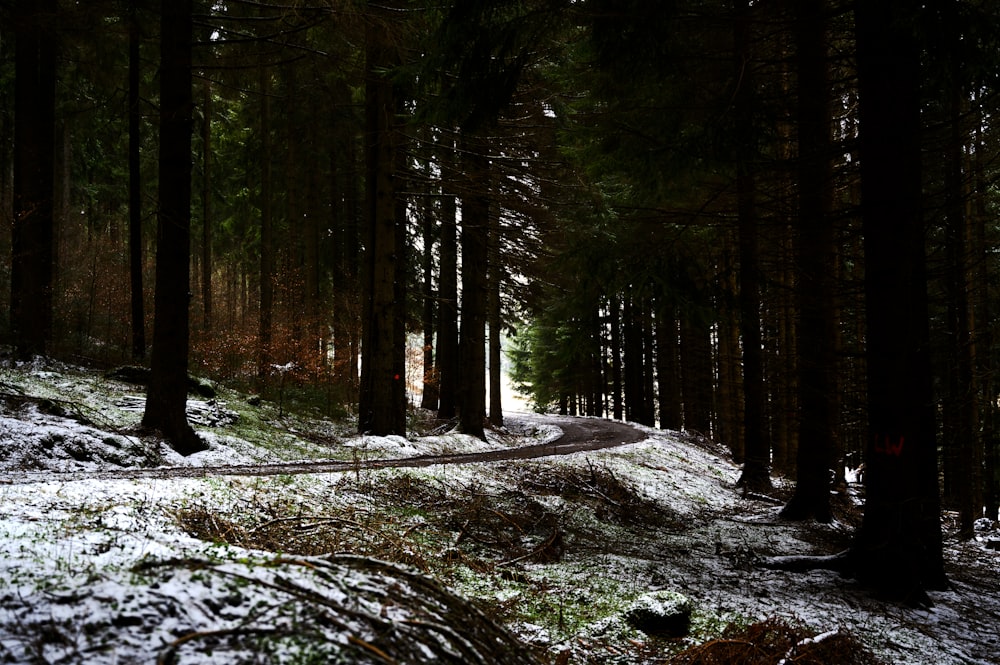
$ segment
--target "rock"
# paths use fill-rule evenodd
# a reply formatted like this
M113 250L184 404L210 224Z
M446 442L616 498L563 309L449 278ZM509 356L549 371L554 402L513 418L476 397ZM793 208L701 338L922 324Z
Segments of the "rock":
M668 637L683 637L689 633L692 608L690 600L684 595L674 591L665 590L648 593L639 597L625 613L624 618L629 625L651 636Z

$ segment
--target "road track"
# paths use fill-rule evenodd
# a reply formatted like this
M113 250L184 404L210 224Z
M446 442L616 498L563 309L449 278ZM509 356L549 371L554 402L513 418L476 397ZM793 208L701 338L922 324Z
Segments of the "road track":
M301 461L276 463L107 469L69 472L38 471L8 472L0 474L0 486L83 480L114 480L192 478L235 476L270 476L332 473L363 470L395 468L412 468L451 464L471 464L533 459L606 449L644 440L647 436L628 424L603 419L548 416L531 416L537 422L557 425L564 434L551 442L476 452L348 461Z

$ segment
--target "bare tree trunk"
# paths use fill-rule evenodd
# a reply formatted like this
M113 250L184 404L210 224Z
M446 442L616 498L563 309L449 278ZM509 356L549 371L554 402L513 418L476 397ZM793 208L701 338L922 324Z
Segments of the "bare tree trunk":
M945 180L946 249L947 267L948 330L949 334L948 372L949 400L954 407L953 444L957 457L956 475L961 537L970 539L974 534L974 521L982 516L982 460L978 421L974 368L975 364L970 303L969 260L969 235L963 170L965 139L962 118L964 103L960 86L956 85L951 97ZM957 71L955 81L959 80Z
M398 413L400 387L404 385L405 367L399 364L398 331L397 280L402 281L402 266L397 264L397 252L404 250L398 244L401 235L399 226L405 223L399 218L396 197L397 142L395 136L395 106L393 84L383 69L391 65L391 45L384 17L372 17L366 25L366 180L366 237L364 275L362 281L363 321L361 379L359 398L359 432L378 435L405 434L405 421L401 425Z
M54 37L56 1L40 0L36 2L19 1L15 5L15 103L12 261L11 324L16 356L23 358L45 354L52 335L54 254L55 90L56 55Z
M623 374L621 328L621 300L618 294L612 294L609 299L609 315L611 332L610 337L612 364L611 388L612 392L612 415L615 420L622 420L624 414L623 409L622 390Z
M191 202L192 74L191 70L192 0L163 0L161 8L160 123L159 150L159 207L153 340L150 377L142 426L160 431L180 454L188 455L208 448L188 423L186 413L188 355L189 351L189 307Z
M258 357L257 376L262 381L266 379L272 363L272 325L274 294L274 275L275 269L272 209L271 205L272 191L271 142L270 138L271 126L271 74L262 64L259 69L261 104L260 126L261 138L260 156L261 162L261 194L260 207L261 211L260 248L260 294L258 332Z
M739 258L740 268L739 289L740 325L743 355L744 426L745 446L744 469L737 485L751 491L766 491L771 488L770 474L770 447L764 429L764 394L760 320L758 221L755 201L756 187L749 148L741 147L736 159L739 237ZM748 0L737 0L734 4L737 15L735 33L738 89L735 94L737 139L740 146L753 146L753 107L752 103L753 85L750 67L749 20L750 6Z
M455 418L457 411L457 397L459 349L458 312L458 279L457 270L458 244L456 198L445 192L440 203L442 208L439 280L439 303L438 312L439 320L436 368L439 379L439 396L438 417L444 419Z
M486 417L486 317L489 222L489 202L487 189L489 182L489 159L483 152L487 147L463 132L462 148L466 174L470 177L462 202L462 293L459 377L459 416L461 431L485 440L484 422Z
M863 583L895 597L914 602L925 602L927 589L941 589L947 583L943 565L934 411L929 352L928 309L922 201L920 90L920 49L914 34L920 3L915 0L888 0L878 3L861 2L856 5L857 60L860 95L860 140L865 263L868 381L868 437L865 480L866 496L864 518L850 551L854 572Z
M488 291L487 313L489 336L488 344L489 388L489 423L495 427L502 427L504 423L502 400L502 359L501 336L502 331L500 290L501 282L499 219L498 214L490 215L490 232L488 240Z
M138 20L136 13L138 0L130 0L128 17L129 33L128 110L128 130L129 142L128 153L129 175L129 260L132 345L132 358L138 360L144 360L146 352L143 264L141 188L141 148L140 125L141 119L140 72L140 40Z
M202 143L202 231L201 246L202 254L202 297L203 315L202 328L207 332L212 330L212 273L213 269L212 248L211 153L211 136L212 91L210 82L207 78L203 83L202 96L202 123L201 127Z
M798 329L800 410L796 493L782 511L783 518L800 520L814 518L824 523L831 520L829 469L834 465L835 401L835 363L836 323L834 319L832 278L834 274L835 236L830 211L831 207L830 130L825 18L826 9L824 0L799 0L797 22L799 161L799 207L797 261L797 290L800 318Z
M434 259L434 251L437 229L432 199L428 195L422 208L422 224L423 252L422 257L423 291L422 327L423 331L423 374L421 408L429 410L437 410L439 401L439 379L435 364L434 342L435 328Z

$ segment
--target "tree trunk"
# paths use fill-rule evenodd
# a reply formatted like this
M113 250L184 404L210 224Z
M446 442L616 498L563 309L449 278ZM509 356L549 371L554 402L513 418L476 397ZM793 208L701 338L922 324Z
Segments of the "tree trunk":
M643 364L641 325L639 319L641 309L636 305L634 296L629 292L625 297L623 307L623 341L624 361L623 382L625 414L625 420L629 422L639 422L642 416L643 384L642 378Z
M834 275L835 237L831 216L830 129L824 0L800 0L797 4L797 28L799 160L799 207L797 261L797 293L800 316L797 348L803 351L799 359L799 438L795 494L781 513L784 518L799 520L813 518L825 523L832 519L830 504L830 469L834 463L835 399L834 389L836 326L834 318L832 279Z
M678 339L676 313L676 306L663 299L657 309L656 315L657 371L659 415L659 428L664 429L680 429L682 425L679 361L678 356Z
M400 234L397 226L405 223L397 217L396 188L396 169L395 106L392 81L383 70L391 64L391 42L382 16L380 21L373 18L366 24L366 75L365 98L366 120L366 237L364 275L362 284L363 318L361 377L359 400L359 432L377 435L405 434L405 421L400 428L397 405L399 387L404 381L405 367L398 365L397 340L397 280L402 280L402 265L397 263L402 247L397 246Z
M738 87L735 94L737 140L740 146L736 159L737 177L737 195L739 239L739 300L743 363L744 424L745 449L744 468L737 485L749 491L766 491L770 489L770 448L764 429L764 412L765 408L760 320L758 224L755 197L756 186L753 169L751 147L753 143L753 84L750 64L749 25L750 6L747 0L737 0L734 4L736 11L735 43Z
M261 381L265 380L270 371L272 362L272 326L274 295L274 278L275 266L272 209L271 205L272 193L271 143L270 135L271 129L271 74L264 65L260 65L259 69L261 104L260 127L261 136L260 157L261 162L260 237L260 294L258 332L258 358L257 375Z
M140 38L137 11L138 0L132 0L129 4L128 26L129 25L128 118L129 212L129 257L132 357L140 361L145 358L146 350L143 265L141 187L141 146L140 125L141 119L140 72Z
M622 370L621 311L621 301L618 294L612 294L609 299L610 338L612 365L611 371L612 415L615 420L622 420L623 416L622 383L623 374Z
M206 79L202 87L202 121L201 129L202 143L202 233L201 244L202 292L203 330L207 332L212 330L212 249L211 152L211 137L212 90L210 81Z
M458 219L455 195L443 190L441 200L441 262L438 279L438 327L437 374L440 381L440 392L438 407L438 417L449 421L457 412L458 364ZM450 144L445 144L442 159L447 174L454 155Z
M439 379L439 396L438 417L444 419L453 419L457 414L458 352L458 284L457 269L458 244L456 198L445 192L441 201L442 210L439 279L439 301L438 314L439 320L436 368Z
M680 330L680 350L683 411L683 429L706 436L712 436L712 388L713 382L711 336L711 327L705 313L699 308L682 314Z
M153 339L150 377L142 426L160 431L180 454L188 455L208 448L195 433L186 418L187 370L189 346L189 308L191 192L192 86L191 60L192 24L192 0L163 0L161 8L160 118L159 153L159 211L157 241Z
M983 464L985 514L991 519L996 519L1000 510L1000 440L997 429L996 375L995 362L989 350L993 348L993 336L990 325L975 326L974 344L981 351L976 354L976 370L980 395L981 433ZM974 310L975 320L985 322L992 321L992 310L990 296L991 271L989 258L993 251L986 238L987 226L992 220L987 208L986 198L989 188L986 179L984 160L985 148L983 140L984 120L982 113L982 101L977 99L975 142L972 159L975 186L973 211L972 262L975 267L975 283L977 287Z
M718 363L719 367L718 390L718 400L719 424L717 440L727 445L736 463L742 464L744 460L743 421L742 360L740 344L739 310L732 304L738 302L738 236L737 229L726 229L723 240L722 275L723 300L720 306L720 321L718 339Z
M946 285L948 308L948 401L953 408L954 419L950 431L952 448L957 455L956 481L960 524L960 537L968 539L974 536L974 521L982 516L982 459L980 443L974 368L975 364L970 303L969 259L969 238L963 168L965 140L962 117L964 106L962 87L958 84L960 72L955 71L950 102L949 132L945 165Z
M853 569L860 581L888 595L912 602L925 602L927 589L942 589L946 582L943 564L935 432L929 353L928 310L921 186L920 49L915 37L919 3L914 0L887 0L879 3L857 2L855 12L860 101L860 135L863 227L865 241L868 392L868 435L865 478L866 500L863 522L851 547Z
M52 0L18 0L15 5L15 102L12 261L11 322L15 354L22 359L45 354L52 335L52 318L54 255L55 94L56 50L53 34L56 23L56 2Z
M489 181L489 160L483 153L485 146L481 141L473 141L467 133L462 133L462 151L465 161L465 172L469 179L462 201L462 293L459 377L459 426L464 433L485 439L484 423L486 416L486 339L485 335L486 317L489 220L489 202L487 189Z
M422 209L422 224L423 252L422 257L423 291L422 327L423 331L423 372L421 408L437 411L439 402L439 379L435 364L434 342L435 328L434 255L436 228L432 199L428 195Z
M495 427L502 427L504 423L502 400L502 352L501 343L502 319L500 288L501 282L500 250L499 215L490 215L490 231L488 241L488 310L487 314L489 335L488 346L489 386L489 423Z

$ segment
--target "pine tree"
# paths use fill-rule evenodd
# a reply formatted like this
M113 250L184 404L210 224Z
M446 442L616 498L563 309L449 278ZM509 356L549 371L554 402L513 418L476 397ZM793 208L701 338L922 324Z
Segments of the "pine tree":
M178 452L187 456L208 448L198 436L187 421L186 406L188 384L187 371L189 348L189 282L192 155L192 72L191 68L192 4L190 0L163 0L161 8L159 182L159 211L157 236L154 326L150 376L142 426L160 431Z

